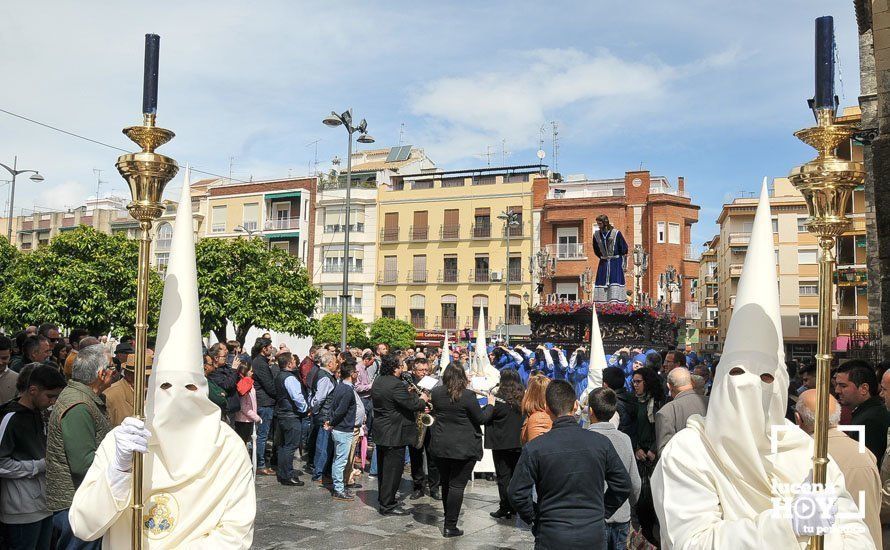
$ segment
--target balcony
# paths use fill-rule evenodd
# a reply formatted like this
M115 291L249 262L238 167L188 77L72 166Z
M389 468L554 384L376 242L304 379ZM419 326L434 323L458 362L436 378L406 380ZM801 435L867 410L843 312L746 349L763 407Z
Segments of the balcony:
M243 227L246 232L252 232L257 231L259 225L257 221L242 221L241 227Z
M408 284L423 284L427 283L427 270L415 270L411 271L408 271L408 275L407 280Z
M718 324L717 319L707 319L702 322L702 327L706 329L714 329L718 328Z
M509 281L515 283L522 282L523 278L523 271L521 267L511 267L506 271L509 275Z
M338 225L325 225L323 231L325 234L329 234L345 232L346 225ZM356 223L349 226L350 232L363 232L365 229L365 223Z
M435 327L440 330L456 330L458 327L458 320L457 316L445 316L440 318L438 316L436 319Z
M321 312L325 314L340 314L342 311L342 307L339 303L333 305L329 304L322 307ZM347 314L362 314L362 308L361 304L349 304L347 308Z
M472 181L472 185L494 185L496 182L496 175L480 175L478 176L473 176Z
M552 189L548 192L547 199L564 199L587 198L620 197L625 195L623 188L597 189L582 188L580 189Z
M672 188L659 185L650 185L649 194L664 194L676 196L686 198L691 198L688 192Z
M211 226L211 233L225 233L226 231L226 224L224 223L213 223Z
M475 238L491 238L491 225L489 221L485 223L474 223L472 226L472 236L475 240Z
M434 185L434 180L430 179L424 180L414 180L410 181L412 191L413 190L424 190L433 189Z
M685 307L685 313L684 317L687 319L696 319L700 318L700 310L698 302L686 302Z
M380 236L380 241L383 243L389 243L398 242L399 236L399 232L398 228L385 228L381 229Z
M867 333L869 330L869 324L867 316L839 316L837 323L837 334Z
M556 258L558 260L581 260L586 259L586 255L584 251L584 245L581 243L561 243L559 244L550 244L546 245L546 248L552 258Z
M426 328L425 316L423 312L417 313L412 313L408 319L409 321L415 329L422 329Z
M264 226L264 230L282 230L299 229L299 225L301 220L300 218L285 218L281 219L270 219L265 221ZM248 229L247 222L245 222L244 227ZM254 230L255 228L255 221L254 223Z
M439 271L438 283L451 283L453 284L458 283L459 275L459 270L455 269L444 269Z
M470 283L490 283L492 280L492 273L489 269L485 268L476 268L471 270L470 275Z
M510 237L522 237L524 233L523 232L523 224L521 221L518 225L512 226L504 225L503 234Z
M409 233L411 237L411 242L421 242L428 241L429 233L429 227L425 225L426 226L411 226Z
M379 272L378 277L378 284L383 285L394 285L398 284L398 270L386 270Z
M169 239L158 239L156 242L156 251L168 251L171 247L172 239L168 238Z
M687 261L699 261L699 256L695 250L692 244L686 244L684 247L684 252L683 259Z
M440 228L440 240L459 240L460 228L460 224L451 225L447 225L443 224Z
M31 250L32 248L32 243L28 242L26 242L20 244L20 248L23 250Z
M743 266L742 264L731 264L730 267L730 277L740 277L742 272Z
M337 263L333 264L323 264L323 273L343 273L343 267L342 263ZM363 269L362 266L358 266L353 264L349 264L348 269L350 273L361 273Z
M729 234L729 246L746 246L750 243L751 232L733 232Z

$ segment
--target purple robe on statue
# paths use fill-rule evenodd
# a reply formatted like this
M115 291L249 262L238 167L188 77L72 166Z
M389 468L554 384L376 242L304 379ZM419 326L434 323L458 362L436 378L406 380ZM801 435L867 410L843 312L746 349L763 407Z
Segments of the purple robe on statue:
M626 256L628 252L628 246L621 232L614 227L604 232L598 230L594 232L593 242L594 252L599 259L594 288L594 302L626 302L627 298L624 271L626 267Z

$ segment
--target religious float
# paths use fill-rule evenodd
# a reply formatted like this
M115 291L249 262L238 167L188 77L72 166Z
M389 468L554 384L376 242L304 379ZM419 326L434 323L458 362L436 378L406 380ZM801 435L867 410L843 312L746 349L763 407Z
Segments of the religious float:
M570 301L541 304L532 308L528 312L531 327L531 344L535 345L549 342L567 349L573 349L579 346L589 346L592 312L591 308L596 306L605 352L611 354L623 347L638 347L644 349L675 349L677 345L679 324L676 316L655 308L624 303L602 303Z

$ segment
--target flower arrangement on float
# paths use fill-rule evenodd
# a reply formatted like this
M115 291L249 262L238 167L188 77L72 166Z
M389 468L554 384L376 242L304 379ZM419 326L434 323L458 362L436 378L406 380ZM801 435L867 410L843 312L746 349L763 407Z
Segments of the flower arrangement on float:
M582 314L591 315L591 307L596 307L597 315L604 316L650 317L673 323L678 322L675 314L662 311L652 307L619 302L608 302L598 303L591 301L561 301L550 303L540 304L531 308L530 313L544 316L551 315L571 315Z

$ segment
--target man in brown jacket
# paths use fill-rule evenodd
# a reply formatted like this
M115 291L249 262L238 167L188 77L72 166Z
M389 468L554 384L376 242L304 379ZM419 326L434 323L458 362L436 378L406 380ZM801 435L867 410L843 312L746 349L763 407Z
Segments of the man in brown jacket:
M874 541L876 548L882 548L882 534L880 518L881 498L881 481L875 457L867 448L860 449L860 443L836 429L840 419L840 409L834 397L829 397L829 414L828 447L829 454L843 473L846 487L858 507L864 498L863 519ZM796 405L796 420L801 429L812 436L815 426L816 390L807 390L800 395Z
M134 388L134 378L136 355L130 354L122 367L123 377L104 391L106 409L112 429L121 424L126 416L133 416ZM147 358L146 377L151 374L151 366L153 358L152 350L147 350Z

